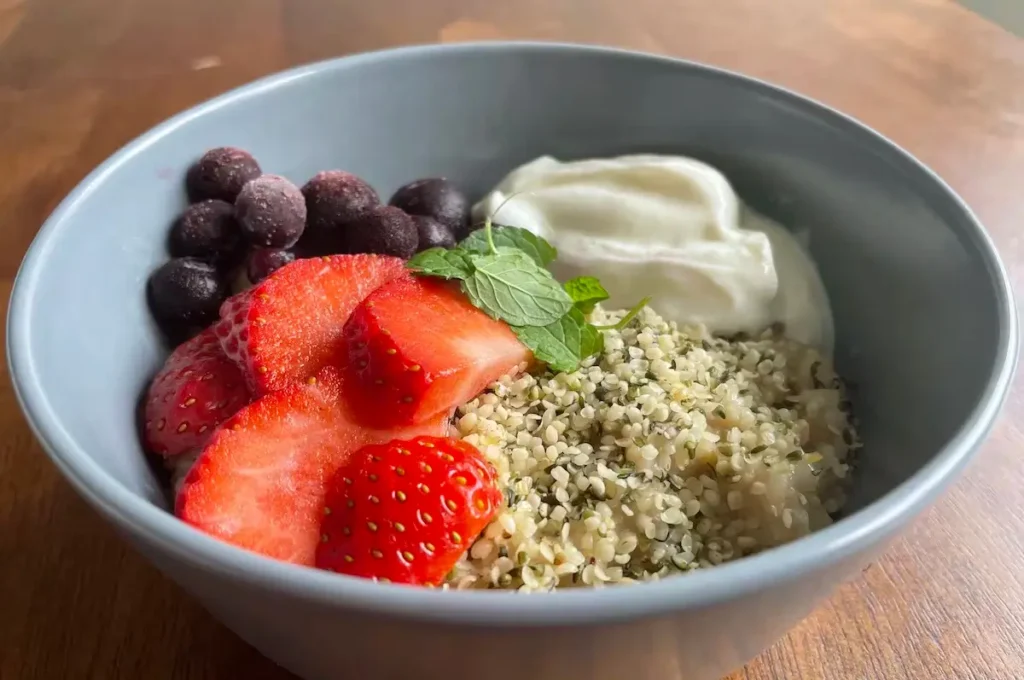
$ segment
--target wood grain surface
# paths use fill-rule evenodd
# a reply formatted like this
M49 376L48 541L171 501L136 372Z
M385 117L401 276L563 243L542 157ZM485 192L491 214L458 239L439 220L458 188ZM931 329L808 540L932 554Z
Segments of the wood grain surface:
M1019 193L1024 187L1024 42L947 0L426 0L31 0L0 0L0 291L5 302L17 265L41 222L69 189L117 147L172 113L245 81L292 65L352 52L416 42L527 38L603 43L698 59L775 81L834 105L892 137L941 173L969 202L987 225L1018 285L1024 275L1024 203ZM1024 438L1024 374L984 451L963 480L865 575L839 592L798 628L735 675L733 679L1011 679L1024 677ZM228 632L114 535L71 491L34 441L16 406L4 365L0 394L0 672L2 680L290 678Z

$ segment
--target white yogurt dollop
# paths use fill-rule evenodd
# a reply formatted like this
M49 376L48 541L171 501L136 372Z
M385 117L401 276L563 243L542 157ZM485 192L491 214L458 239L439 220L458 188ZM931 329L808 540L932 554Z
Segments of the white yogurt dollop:
M632 155L615 158L562 162L546 155L515 169L473 209L477 220L493 213L495 222L528 229L550 241L560 252L553 271L561 280L582 275L598 276L611 295L607 308L629 307L648 294L659 314L682 323L702 323L716 333L757 332L775 322L785 323L786 336L830 353L834 336L829 303L814 263L792 234L781 226L741 205L728 180L717 170L694 159L656 155Z

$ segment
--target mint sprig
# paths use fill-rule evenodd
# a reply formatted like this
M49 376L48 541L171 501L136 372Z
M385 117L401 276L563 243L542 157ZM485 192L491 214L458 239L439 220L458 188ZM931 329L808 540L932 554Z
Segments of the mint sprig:
M473 304L493 317L514 326L544 326L556 321L567 313L573 306L572 300L551 274L522 251L504 248L495 254L471 254L467 256L475 271L464 280L463 287Z
M463 280L472 276L474 269L467 253L459 249L448 249L437 247L420 252L408 261L407 267L416 273L448 279L458 279Z
M581 359L589 354L583 355L584 341L585 328L594 328L588 324L580 311L573 307L568 313L550 324L543 326L513 326L512 329L523 343L532 349L535 357L557 371L570 372L577 368ZM588 339L587 344L593 340Z
M491 225L491 239L495 248L499 250L504 247L516 249L526 254L540 266L545 267L555 260L557 256L557 250L544 239L526 230L502 225ZM489 222L482 228L473 232L458 245L462 249L477 253L486 254L490 252L486 226Z
M416 274L460 281L462 290L473 304L493 318L507 323L535 357L557 371L568 372L576 370L583 359L603 350L603 330L624 328L649 300L643 301L614 326L601 327L590 324L586 317L598 302L608 299L608 293L595 277L578 277L561 285L546 268L557 256L557 250L544 239L526 230L509 226L494 226L488 218L483 228L474 232L452 249L434 248L418 253L406 265Z
M580 276L565 282L564 288L577 307L585 314L592 312L595 305L609 298L609 294L597 278L589 276Z

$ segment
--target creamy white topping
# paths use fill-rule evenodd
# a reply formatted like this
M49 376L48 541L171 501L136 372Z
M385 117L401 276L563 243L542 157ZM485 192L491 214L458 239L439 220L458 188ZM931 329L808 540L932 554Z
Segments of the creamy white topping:
M590 274L599 278L611 294L607 308L628 307L644 296L652 295L661 314L680 323L702 323L716 333L756 332L775 322L784 323L788 337L831 353L833 336L832 319L827 297L813 261L789 231L741 204L727 179L713 167L692 159L657 155L630 155L617 158L562 162L545 155L514 170L473 209L477 220L493 213L495 222L525 228L549 240L560 252L553 271L561 279Z

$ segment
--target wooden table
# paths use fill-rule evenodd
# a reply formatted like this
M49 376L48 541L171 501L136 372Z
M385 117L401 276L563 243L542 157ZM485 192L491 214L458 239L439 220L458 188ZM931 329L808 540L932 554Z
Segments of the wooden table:
M526 37L604 43L693 58L763 77L814 96L866 121L932 165L970 202L988 226L1018 284L1024 276L1024 201L1015 197L1024 187L1024 42L946 0L632 0L437 0L174 0L0 0L0 278L5 300L21 256L44 218L67 191L115 148L170 114L237 84L292 65L347 53L414 42ZM959 484L872 568L734 678L761 679L1002 679L1024 678L1024 431L1013 421L1024 416L1024 373L979 461ZM4 368L0 404L0 679L115 679L288 678L216 622L119 539L78 499L45 458L18 411Z

